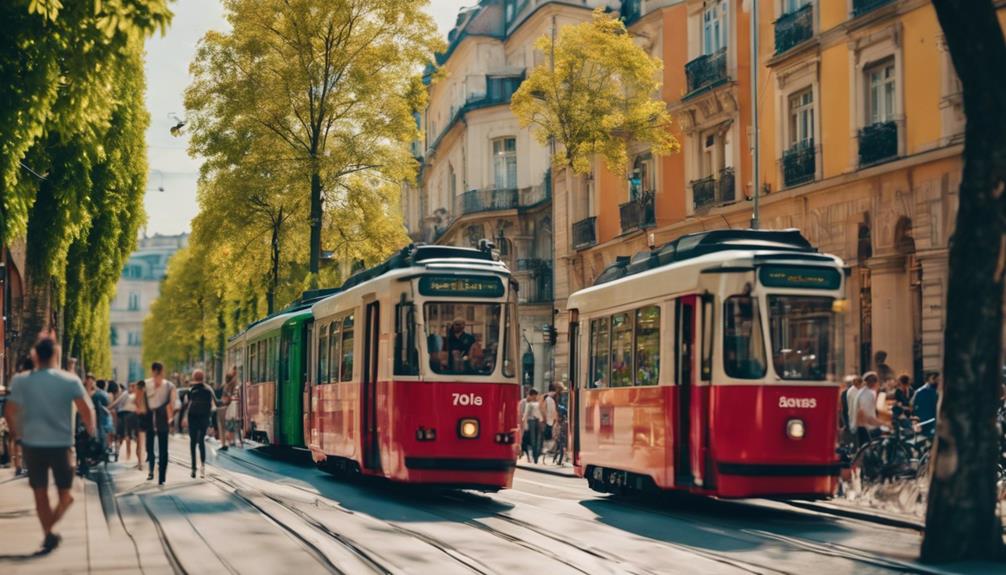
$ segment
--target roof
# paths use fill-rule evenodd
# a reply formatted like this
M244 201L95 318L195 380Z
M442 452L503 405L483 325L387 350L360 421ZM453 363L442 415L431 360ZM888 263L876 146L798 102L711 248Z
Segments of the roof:
M769 230L735 229L707 231L684 235L654 250L640 252L631 257L620 257L613 263L605 268L592 285L598 285L660 267L713 253L732 250L743 250L806 253L818 252L797 229Z

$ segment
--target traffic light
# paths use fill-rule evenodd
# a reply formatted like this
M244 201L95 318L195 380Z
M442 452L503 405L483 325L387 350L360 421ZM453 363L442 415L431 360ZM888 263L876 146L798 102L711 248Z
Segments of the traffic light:
M550 324L546 326L545 335L546 342L550 345L556 345L558 338L558 334L555 326Z

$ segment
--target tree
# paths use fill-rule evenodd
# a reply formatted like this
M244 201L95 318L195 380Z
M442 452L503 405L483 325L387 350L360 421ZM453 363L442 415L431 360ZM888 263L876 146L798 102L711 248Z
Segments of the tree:
M950 242L947 320L944 335L944 389L940 410L921 559L932 562L1003 558L1002 523L996 512L995 464L998 459L998 439L995 423L996 407L999 403L1002 353L1004 274L1006 270L1006 120L1006 77L997 70L1006 59L1006 46L992 0L976 0L964 6L951 0L932 0L963 90L964 109L968 120L965 130L964 170L959 192L959 208L955 229Z
M654 154L670 154L680 149L678 143L670 131L671 119L664 102L658 97L660 61L650 56L633 41L622 21L597 9L591 21L562 28L557 41L545 35L536 42L536 48L547 56L547 62L535 68L512 97L511 108L523 126L535 126L535 136L543 145L554 139L559 145L555 153L555 163L579 173L590 172L592 158L599 154L604 158L609 169L618 174L625 174L628 166L627 144L632 141L647 143Z
M192 151L208 159L205 177L235 161L234 150L242 144L236 135L267 153L255 155L273 165L285 164L275 172L291 175L292 180L272 183L277 188L297 190L309 199L310 256L309 269L316 283L319 270L324 222L323 201L343 202L347 179L359 174L373 174L395 183L412 178L416 167L406 145L419 135L413 115L425 92L416 89L419 68L431 59L440 44L433 21L423 10L428 2L412 0L226 0L230 33L211 32L204 38L191 69L195 80L185 95L192 135Z

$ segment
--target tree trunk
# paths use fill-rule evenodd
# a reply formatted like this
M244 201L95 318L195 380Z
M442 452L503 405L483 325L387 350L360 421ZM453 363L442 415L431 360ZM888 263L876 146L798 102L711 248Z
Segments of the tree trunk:
M973 0L966 8L954 0L933 0L954 64L961 81L967 122L965 133L964 169L959 195L959 209L955 230L950 242L947 317L944 338L944 390L941 399L922 558L927 563L1002 558L1003 542L1001 520L996 514L995 466L998 455L998 438L994 421L999 395L1003 319L1004 269L1006 262L1006 126L1006 76L998 70L1006 60L1006 45L991 0Z
M275 311L275 301L279 283L279 272L281 241L280 236L284 216L282 207L280 207L277 215L273 217L271 235L271 266L269 284L267 294L267 314L270 315Z
M310 265L309 270L312 277L312 287L317 287L317 278L320 268L321 246L322 212L322 185L319 172L316 165L312 167L311 180L310 246Z

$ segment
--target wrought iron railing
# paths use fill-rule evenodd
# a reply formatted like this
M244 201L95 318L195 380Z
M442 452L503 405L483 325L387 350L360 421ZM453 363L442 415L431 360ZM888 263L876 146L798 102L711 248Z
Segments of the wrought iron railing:
M859 16L882 6L891 3L893 0L853 0L853 17Z
M479 212L516 209L518 205L518 189L482 189L469 191L455 197L454 213L456 217L467 214Z
M653 192L643 192L637 198L624 203L619 206L620 214L621 228L623 233L652 226L655 224L655 211L654 206L655 198Z
M722 48L716 52L700 56L685 65L685 69L689 93L693 93L720 83L727 79L726 62L726 48Z
M716 205L734 202L736 197L735 188L735 172L733 167L726 167L721 170L719 177L711 176L692 181L693 203L696 210Z
M858 134L859 150L859 160L860 166L867 166L883 162L898 157L898 126L896 122L890 121L872 124L859 130Z
M592 216L576 222L572 226L572 244L574 249L580 249L594 245L596 242L596 217Z
M784 183L786 187L796 186L814 180L816 173L816 152L813 140L797 143L788 150L784 152L782 160L783 166Z
M814 33L813 4L807 4L799 9L781 16L775 23L775 46L776 54L780 54L813 37Z
M537 258L517 259L517 271L519 275L527 274L521 283L521 288L519 292L519 302L528 304L551 302L553 298L553 279L552 266L549 260Z
M716 193L717 185L714 176L709 176L691 182L694 206L698 209L716 204Z

